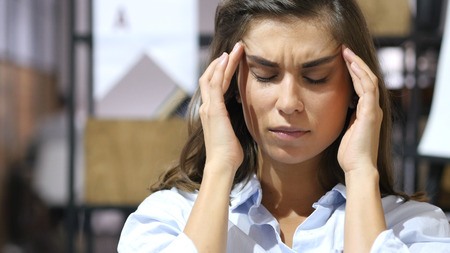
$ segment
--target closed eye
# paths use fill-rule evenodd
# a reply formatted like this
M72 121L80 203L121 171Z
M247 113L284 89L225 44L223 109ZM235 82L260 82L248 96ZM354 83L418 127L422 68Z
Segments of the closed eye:
M269 77L265 77L259 76L253 72L252 73L252 74L257 81L259 82L266 83L271 81L277 77L277 75L274 75Z
M328 76L325 77L320 79L312 79L308 77L304 76L303 77L308 83L313 84L322 84L327 82L328 78Z

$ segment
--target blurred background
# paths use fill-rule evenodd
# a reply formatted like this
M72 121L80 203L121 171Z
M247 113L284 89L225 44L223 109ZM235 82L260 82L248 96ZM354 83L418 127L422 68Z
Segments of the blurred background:
M186 137L184 120L189 100L197 86L197 81L208 62L208 50L214 28L213 21L217 0L0 0L0 253L33 252L115 252L121 229L126 218L149 193L149 188L177 156ZM359 0L375 42L386 81L393 96L395 109L393 135L396 189L411 194L418 191L426 191L430 202L450 213L450 102L450 25L447 19L448 0L378 0Z

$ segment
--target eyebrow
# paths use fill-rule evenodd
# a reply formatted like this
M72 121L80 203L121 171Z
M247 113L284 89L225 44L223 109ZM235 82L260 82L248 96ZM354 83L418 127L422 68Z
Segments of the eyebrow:
M269 67L278 67L279 65L277 63L269 61L263 58L256 56L251 55L247 55L247 58L261 65Z
M341 53L337 53L337 54L331 56L325 57L315 60L302 64L302 67L305 68L309 68L313 67L330 62L331 61L339 55Z
M310 68L318 66L327 63L331 61L339 55L339 53L336 54L331 56L329 56L325 57L308 62L302 64L303 69L304 68ZM258 56L251 55L247 55L247 58L261 65L274 68L279 66L278 64L265 59Z

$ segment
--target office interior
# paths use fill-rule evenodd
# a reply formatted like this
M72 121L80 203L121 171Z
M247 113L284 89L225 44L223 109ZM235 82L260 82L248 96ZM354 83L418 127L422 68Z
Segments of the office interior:
M177 155L186 136L185 119L188 104L208 60L208 49L213 33L214 10L219 0L150 0L145 2L134 0L0 0L0 252L114 252L126 218L149 193L148 188ZM450 90L443 85L443 80L449 80L450 61L445 62L442 53L444 46L450 47L450 29L446 29L448 0L380 0L376 1L358 0L368 21L378 53L385 78L391 92L396 110L392 138L396 188L409 194L419 191L426 192L431 202L450 214L450 136L447 128Z

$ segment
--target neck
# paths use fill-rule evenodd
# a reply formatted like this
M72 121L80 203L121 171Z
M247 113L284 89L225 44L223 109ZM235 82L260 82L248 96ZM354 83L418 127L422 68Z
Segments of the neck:
M274 161L263 156L258 174L263 193L262 204L277 218L287 217L293 215L306 217L310 215L314 209L312 207L313 203L317 201L326 191L319 182L318 174L320 157L314 158L301 164L291 165L281 164Z

